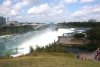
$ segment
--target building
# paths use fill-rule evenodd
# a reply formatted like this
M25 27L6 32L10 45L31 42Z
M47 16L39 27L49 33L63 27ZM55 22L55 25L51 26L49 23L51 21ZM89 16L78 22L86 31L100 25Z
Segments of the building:
M9 26L11 25L18 26L20 26L20 23L17 21L10 21L5 24Z
M0 17L0 25L5 25L6 23L6 18L5 18L1 16Z
M9 21L9 17L7 17L7 24Z

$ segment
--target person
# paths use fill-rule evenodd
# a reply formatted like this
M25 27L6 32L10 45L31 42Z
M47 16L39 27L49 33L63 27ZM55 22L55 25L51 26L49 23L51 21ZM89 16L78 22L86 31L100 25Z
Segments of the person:
M18 48L16 46L16 53L18 53Z
M80 58L78 53L77 58L79 59Z
M98 61L100 61L100 52L98 56Z
M100 61L100 49L99 47L98 56L98 61Z
M97 57L97 54L95 54L95 59L94 57L95 61Z
M97 54L96 59L97 61L99 56Z
M98 52L100 49L99 47L97 50Z
M96 51L95 58L94 59L99 61L100 59L100 49L99 47Z

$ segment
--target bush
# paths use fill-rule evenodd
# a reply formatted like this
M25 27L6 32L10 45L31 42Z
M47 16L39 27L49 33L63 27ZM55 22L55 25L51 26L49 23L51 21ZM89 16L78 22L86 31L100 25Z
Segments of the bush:
M5 52L3 55L4 58L9 57L11 57L12 51L7 51L9 52Z
M28 47L30 48L30 53L33 53L34 52L34 48L32 46Z
M66 51L63 47L59 45L54 42L54 43L47 45L44 47L45 46L42 47L36 46L36 49L34 49L31 45L30 48L30 53L36 53L47 52L51 52L49 53L53 52L60 53L65 53Z
M76 39L80 38L84 38L86 36L84 34L80 33L76 34L72 37L78 38Z

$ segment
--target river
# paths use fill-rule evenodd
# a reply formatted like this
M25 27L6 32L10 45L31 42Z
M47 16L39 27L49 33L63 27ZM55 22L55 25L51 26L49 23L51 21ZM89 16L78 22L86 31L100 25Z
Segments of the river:
M44 46L50 44L48 43L53 43L53 42L58 40L58 38L57 37L62 35L64 33L68 33L73 31L70 29L74 29L72 28L67 28L65 29L61 28L57 30L59 31L55 31L49 28L41 31L37 31L29 32L24 34L20 34L12 36L6 37L0 37L0 55L2 55L7 52L10 51L12 51L12 55L11 56L15 57L20 55L29 53L29 47L32 46L35 48L36 48L36 45L40 46ZM17 48L17 52L16 54L16 50Z

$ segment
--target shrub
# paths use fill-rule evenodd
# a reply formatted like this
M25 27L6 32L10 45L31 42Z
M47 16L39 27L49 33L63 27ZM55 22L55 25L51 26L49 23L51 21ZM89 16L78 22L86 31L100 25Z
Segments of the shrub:
M32 46L28 47L30 48L30 53L33 53L34 52L34 48Z
M80 33L76 34L72 37L78 38L76 39L80 38L84 38L86 36L84 34Z
M34 50L32 46L30 46L30 53L34 53L32 52L36 53L47 52L51 52L49 53L53 52L60 53L65 53L66 51L63 47L59 45L54 42L54 43L47 45L44 47L45 46L42 47L36 46L36 50L35 48Z

